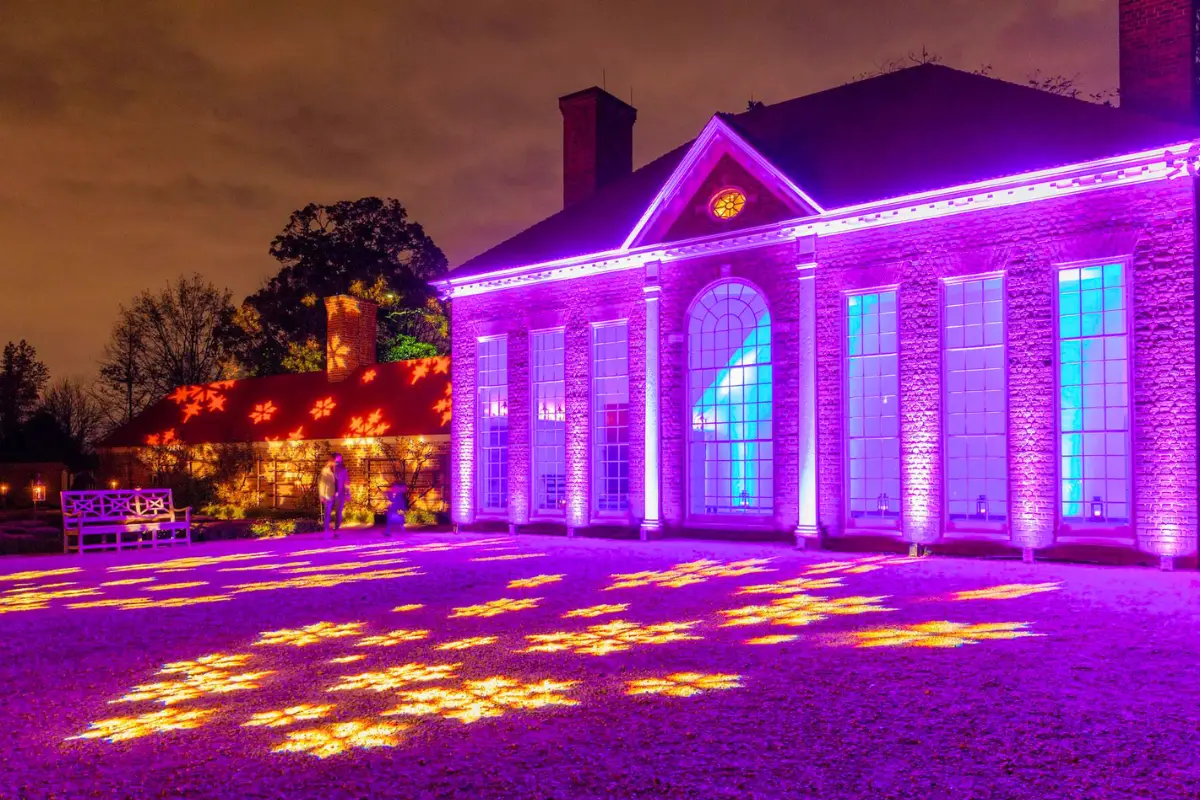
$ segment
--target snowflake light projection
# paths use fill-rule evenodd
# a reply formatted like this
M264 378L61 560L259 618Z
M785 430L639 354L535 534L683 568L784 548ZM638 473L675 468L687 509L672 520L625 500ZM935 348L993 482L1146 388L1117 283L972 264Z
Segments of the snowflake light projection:
M436 650L461 650L494 644L498 641L498 636L480 636L478 637L470 637L444 643L435 647Z
M809 566L803 571L803 575L816 575L837 573L852 574L863 574L878 570L886 566L914 563L921 559L902 556L882 556L869 556L851 560L826 562Z
M511 589L520 588L535 588L547 584L561 581L565 576L561 574L547 575L543 574L523 579L516 579L509 582L506 587Z
M664 677L635 680L628 682L626 691L626 695L656 694L677 697L689 697L710 691L742 688L741 675L731 674L706 674L691 672L679 672Z
M433 688L402 692L400 696L402 702L392 709L382 712L381 716L436 716L457 720L469 724L485 718L498 717L513 709L527 710L555 706L575 706L580 702L563 694L578 685L578 681L562 681L544 680L537 683L525 684L504 676L495 676L480 680L469 680L454 688Z
M280 645L284 646L303 647L334 639L361 636L364 623L360 622L344 623L319 622L296 629L284 629L263 632L253 645L258 646Z
M314 420L320 420L330 416L336 407L336 403L332 397L328 397L321 400L318 400L309 413Z
M278 409L272 401L268 401L254 405L254 410L248 415L254 424L258 424L270 421Z
M100 595L101 591L91 588L64 589L59 587L75 585L72 581L63 583L49 584L27 588L19 588L7 590L0 594L0 614L11 613L20 611L41 610L49 608L52 601L57 600Z
M242 727L285 727L300 721L308 721L326 717L335 706L329 705L300 704L279 710L260 712L253 715L250 720L242 723Z
M308 754L322 759L337 755L351 749L369 749L383 747L393 747L399 745L399 735L408 728L402 725L359 720L335 723L322 727L290 732L286 733L286 741L271 750L276 753L287 752Z
M361 383L365 385L374 381L378 374L376 369L370 368L363 373L360 379Z
M368 440L382 436L391 428L390 424L383 421L383 413L381 409L377 409L362 417L356 416L351 418L347 432L343 438L347 441L354 442Z
M600 656L627 650L639 645L654 645L703 638L688 631L701 623L697 621L678 623L662 623L647 625L621 620L590 626L584 631L529 635L525 637L531 644L519 652L525 653L570 651L575 653Z
M562 615L565 618L592 618L609 614L623 612L629 608L629 603L624 604L603 604L571 610L566 612Z
M1062 584L1057 582L1033 584L1009 584L990 587L982 589L956 592L951 595L951 599L957 601L986 599L990 600L1015 599L1035 594L1056 591L1062 588Z
M274 674L274 670L264 670L249 672L234 672L244 667L250 655L226 655L217 653L190 661L168 663L155 674L184 675L182 679L136 685L130 692L111 702L117 703L149 701L169 705L192 700L211 695L250 690L259 688L261 679Z
M350 345L346 342L342 340L338 334L333 334L329 336L327 344L327 362L330 367L338 369L344 369L351 351Z
M1021 622L991 623L960 623L943 620L853 632L841 642L862 648L875 647L905 647L952 648L987 640L1002 640L1041 636L1028 630L1029 624Z
M772 561L768 559L752 559L725 563L704 559L692 562L678 564L665 571L646 571L634 573L612 575L613 584L605 588L605 591L646 586L676 588L704 582L712 578L725 577L738 577L748 574L775 571L764 566Z
M749 585L740 587L736 594L765 594L786 595L839 587L843 585L842 579L837 577L816 579L798 578L767 584Z
M200 386L180 386L168 397L182 409L182 419L184 423L206 411L211 413L224 411L227 399L224 393L234 385L234 380L217 382Z
M801 626L824 620L831 616L855 615L867 613L894 611L895 609L878 605L881 601L886 600L887 596L856 596L840 598L831 598L800 594L774 600L768 605L750 605L718 612L727 618L720 626L727 627L766 624L788 626Z
M543 557L547 555L546 553L527 553L523 554L514 554L474 558L469 560L476 562L492 562L516 560L520 560L532 558Z
M449 424L452 413L452 387L448 383L445 388L443 397L434 404L433 410L441 415L441 423L443 426Z
M382 634L365 637L356 642L354 646L363 647L392 647L407 642L428 638L430 630L411 630L399 629Z
M200 727L216 709L194 709L188 710L168 708L158 711L144 714L134 717L119 717L106 719L91 723L88 730L76 736L66 737L69 739L105 739L111 742L118 742L138 738L152 734L195 729Z
M384 692L391 691L409 686L415 683L422 683L442 681L452 678L461 663L430 665L419 663L409 663L403 665L390 667L384 670L345 676L336 684L328 688L328 692L343 691L363 691Z
M397 569L379 570L357 573L337 573L306 575L283 580L239 584L225 587L237 593L241 593L293 588L328 588L356 582L393 579L403 577L419 576L424 574L414 567L406 567Z
M472 617L492 617L500 614L513 612L535 608L543 598L534 598L518 599L504 598L475 605L455 608L449 616L453 618Z

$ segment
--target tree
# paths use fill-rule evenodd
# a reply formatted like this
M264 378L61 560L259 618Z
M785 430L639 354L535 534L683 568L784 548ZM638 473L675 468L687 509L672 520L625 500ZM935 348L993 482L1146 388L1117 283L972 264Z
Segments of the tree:
M204 384L227 376L231 342L225 334L235 313L231 291L217 287L196 274L189 278L181 277L157 293L143 291L128 308L122 306L100 366L99 396L105 399L107 417L118 422L128 421L150 402L167 394L178 386Z
M7 439L16 436L20 428L37 408L43 389L49 377L47 366L38 359L35 348L23 339L18 342L9 342L5 345L0 362L0 437Z
M282 264L280 271L246 302L233 321L230 339L242 337L235 348L242 368L247 374L264 375L323 366L326 315L321 299L334 294L355 294L380 304L380 353L389 353L397 336L406 334L446 352L445 327L428 317L446 314L428 282L446 275L447 259L420 225L409 220L407 211L398 200L369 197L329 205L310 204L292 214L285 228L272 242L269 253Z
M103 431L105 417L97 398L82 381L76 378L64 378L56 381L44 392L41 409L53 419L61 430L73 443L80 453L88 452Z

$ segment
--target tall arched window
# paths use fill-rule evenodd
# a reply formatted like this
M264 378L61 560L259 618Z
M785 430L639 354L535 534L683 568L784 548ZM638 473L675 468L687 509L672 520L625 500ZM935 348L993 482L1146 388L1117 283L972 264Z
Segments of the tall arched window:
M694 515L769 515L773 509L772 370L770 315L761 293L746 283L728 281L708 288L696 301L688 318L688 407L689 421L688 488L690 513Z

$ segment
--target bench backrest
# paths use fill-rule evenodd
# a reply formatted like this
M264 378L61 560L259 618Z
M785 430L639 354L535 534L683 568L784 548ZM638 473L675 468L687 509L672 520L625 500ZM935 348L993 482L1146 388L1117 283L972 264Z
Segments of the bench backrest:
M65 521L69 516L84 524L92 523L136 521L175 521L171 489L139 489L127 490L64 491L60 494Z

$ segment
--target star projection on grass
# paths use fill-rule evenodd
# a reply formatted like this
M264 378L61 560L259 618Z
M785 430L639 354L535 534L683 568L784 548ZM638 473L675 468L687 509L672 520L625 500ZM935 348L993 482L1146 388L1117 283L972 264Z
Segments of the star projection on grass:
M68 604L67 608L76 609L101 608L116 608L120 610L140 610L170 608L178 608L230 601L231 597L227 595L206 595L204 596L187 596L167 598L157 600L145 597L121 598L75 603Z
M347 721L320 727L286 733L286 741L271 750L276 753L286 752L308 754L322 759L337 755L351 749L367 749L398 746L400 734L406 730L407 726L363 720Z
M409 563L409 559L401 557L402 558L368 560L338 563L326 565L308 566L302 566L284 569L284 575L305 574L317 572L335 572L393 565L405 563Z
M25 571L0 575L0 582L25 582L50 577L54 577L78 573L83 569L79 567L71 567L59 569L38 571Z
M151 586L141 587L141 591L166 591L190 588L209 585L209 581L193 581L191 582L185 582L170 584L162 584Z
M784 595L802 593L814 590L819 590L839 587L843 585L842 579L837 577L816 579L798 578L767 584L749 585L740 587L736 594L765 594Z
M629 609L629 603L624 604L603 604L571 610L566 612L562 615L565 618L592 618L614 613L619 613Z
M354 654L345 656L335 657L330 659L325 663L334 664L340 664L351 663L366 659L368 657L364 654Z
M188 710L168 708L158 711L144 714L134 717L120 717L106 719L91 723L88 730L76 736L66 737L69 739L105 739L112 743L138 738L152 734L195 729L200 727L216 709L196 709Z
M519 599L503 598L476 605L454 608L450 618L477 617L487 618L502 614L535 608L543 598L536 598Z
M723 563L706 559L678 564L665 571L646 571L634 573L612 575L613 584L605 588L605 591L646 586L676 588L704 582L712 578L731 577L739 577L747 574L769 572L775 570L764 566L772 561L768 558Z
M621 620L590 626L584 631L529 635L524 638L532 644L517 652L525 653L544 652L548 653L570 651L579 654L600 656L627 650L639 645L654 645L703 638L688 631L701 623L697 621L678 623L662 623L647 625Z
M196 557L185 557L158 562L114 566L107 568L111 572L135 572L140 571L173 572L189 570L221 564L269 558L274 554L267 552L255 552L243 554L232 554L224 556Z
M516 579L509 582L506 587L511 589L522 588L535 588L547 584L561 581L565 576L561 574L547 575L543 574L523 579Z
M153 577L142 577L138 578L124 579L104 582L99 585L102 587L115 587L120 586L133 585L155 581L157 579Z
M430 665L419 663L410 663L399 666L393 666L381 671L375 671L342 677L338 683L328 688L328 692L343 691L362 691L385 692L403 688L416 683L424 683L442 681L452 678L461 663Z
M369 636L362 639L355 643L357 647L391 647L404 643L428 638L430 630L409 630L399 629L384 634Z
M803 575L816 575L836 573L853 574L863 574L878 570L886 566L914 563L921 559L902 556L884 556L871 556L845 561L826 562L809 566L803 571Z
M745 644L750 645L772 645L785 643L799 640L801 637L797 635L764 635L766 636L757 637L745 640Z
M261 679L274 674L274 670L264 670L249 672L234 672L244 666L251 656L213 654L191 661L173 662L166 665L155 674L174 675L183 675L183 679L136 685L130 692L111 702L118 703L147 701L170 705L211 695L250 690L259 688Z
M788 626L801 626L824 620L831 616L855 615L867 613L894 611L895 609L878 605L881 601L886 600L887 596L831 598L800 594L774 600L768 605L750 605L718 612L727 618L720 627L729 627L766 624Z
M306 575L283 580L238 584L226 588L239 593L295 588L328 588L356 582L393 579L423 575L416 567L406 567L397 569L379 570L356 573L339 573Z
M401 692L401 703L392 709L382 712L381 716L437 716L469 724L485 718L499 717L510 710L530 710L553 706L575 706L580 702L563 694L578 685L579 681L560 681L546 680L528 685L501 675L479 680L469 680L454 688L434 688Z
M311 564L310 560L290 562L261 564L239 567L230 567L220 568L218 572L244 572L265 571L307 566Z
M51 601L98 595L102 592L92 588L84 588L66 589L57 587L74 585L73 581L35 587L10 589L0 593L0 615L20 611L43 610L49 608Z
M973 600L992 600L1015 599L1035 594L1056 591L1062 589L1062 584L1057 582L1047 582L1049 583L1025 584L1009 584L990 587L982 589L956 592L951 595L951 599L956 601Z
M435 647L436 650L462 650L470 648L495 644L498 640L498 636L482 636L478 637L469 637L444 643Z
M335 706L329 705L300 704L279 710L260 712L253 715L250 720L242 723L242 727L285 727L301 721L309 721L326 717Z
M424 604L405 604L397 606L392 609L393 612L405 612L419 610L424 608Z
M1028 630L1028 623L1018 622L994 623L961 623L945 621L930 622L852 632L842 643L862 648L875 647L905 647L952 648L987 640L1004 640L1040 636Z
M492 562L516 560L520 560L532 558L545 557L547 553L526 553L524 554L514 554L474 558L469 560L476 562Z
M343 623L319 622L296 629L285 629L263 632L252 645L259 646L280 645L284 646L303 647L320 643L333 639L361 636L364 622Z
M664 677L634 680L627 683L626 695L656 694L677 697L689 697L710 691L742 688L741 675L731 674L706 674L691 672L679 672Z

